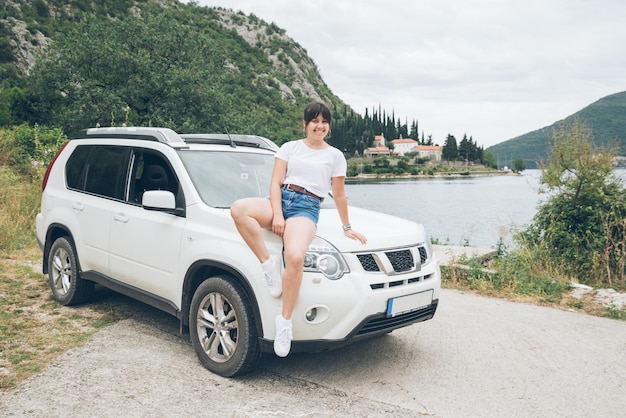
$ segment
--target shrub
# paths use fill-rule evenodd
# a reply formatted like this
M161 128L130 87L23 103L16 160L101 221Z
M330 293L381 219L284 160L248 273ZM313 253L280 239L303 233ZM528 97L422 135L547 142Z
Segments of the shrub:
M34 220L38 210L41 196L40 181L47 166L59 148L67 139L60 130L36 126L32 127L23 125L0 131L0 250L14 250L22 248L33 242L35 236L34 231Z
M31 127L27 125L21 125L5 130L0 130L0 165L6 165L16 172L21 175L35 176L40 171L37 167L47 167L59 148L68 139L60 129L35 126Z
M532 223L520 236L521 242L542 254L565 273L583 283L593 285L626 286L625 262L626 258L626 200L624 188L619 179L613 176L613 150L593 148L591 130L584 124L577 120L571 127L562 129L554 133L552 152L546 164L542 165L541 184L550 195L547 201L540 207Z

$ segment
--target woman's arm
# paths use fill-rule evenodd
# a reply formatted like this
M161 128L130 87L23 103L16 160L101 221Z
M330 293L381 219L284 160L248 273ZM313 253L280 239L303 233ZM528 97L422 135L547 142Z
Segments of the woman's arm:
M284 232L284 228L285 222L282 210L282 198L281 187L286 176L287 162L279 158L275 158L270 185L270 203L273 211L272 232L282 237Z
M364 245L367 241L366 236L352 229L350 225L347 198L345 192L345 177L333 177L331 181L333 198L341 220L345 235L352 239L358 240Z

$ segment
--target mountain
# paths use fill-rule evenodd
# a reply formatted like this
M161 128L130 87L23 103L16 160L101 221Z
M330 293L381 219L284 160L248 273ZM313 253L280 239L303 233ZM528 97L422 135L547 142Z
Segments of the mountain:
M183 4L176 0L2 0L0 4L0 127L26 123L60 127L68 133L97 124L104 126L121 123L166 126L181 131L253 132L281 142L302 135L301 111L311 100L321 100L331 105L338 120L354 112L325 85L316 65L303 47L286 35L285 31L256 17L227 9L203 7L193 3Z
M614 147L619 155L626 155L626 91L604 97L570 116L553 124L492 146L487 149L495 155L501 166L506 165L511 166L511 161L518 158L523 160L527 168L536 168L538 162L545 160L549 152L553 132L563 126L568 126L575 120L585 123L591 128L596 146Z

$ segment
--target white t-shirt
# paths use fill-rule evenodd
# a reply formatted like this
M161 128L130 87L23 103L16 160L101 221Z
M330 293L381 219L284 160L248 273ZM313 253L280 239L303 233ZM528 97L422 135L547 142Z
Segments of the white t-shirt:
M309 148L303 140L297 140L284 143L277 152L274 158L279 158L287 162L287 170L284 184L293 184L304 188L317 196L326 197L331 190L331 177L346 177L347 164L343 153L335 147L331 146L318 150Z

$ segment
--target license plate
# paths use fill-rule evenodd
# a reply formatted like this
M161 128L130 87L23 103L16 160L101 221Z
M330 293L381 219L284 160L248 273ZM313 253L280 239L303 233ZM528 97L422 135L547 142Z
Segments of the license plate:
M401 314L421 309L431 305L432 301L433 290L423 292L394 298L388 300L387 315L391 317Z

